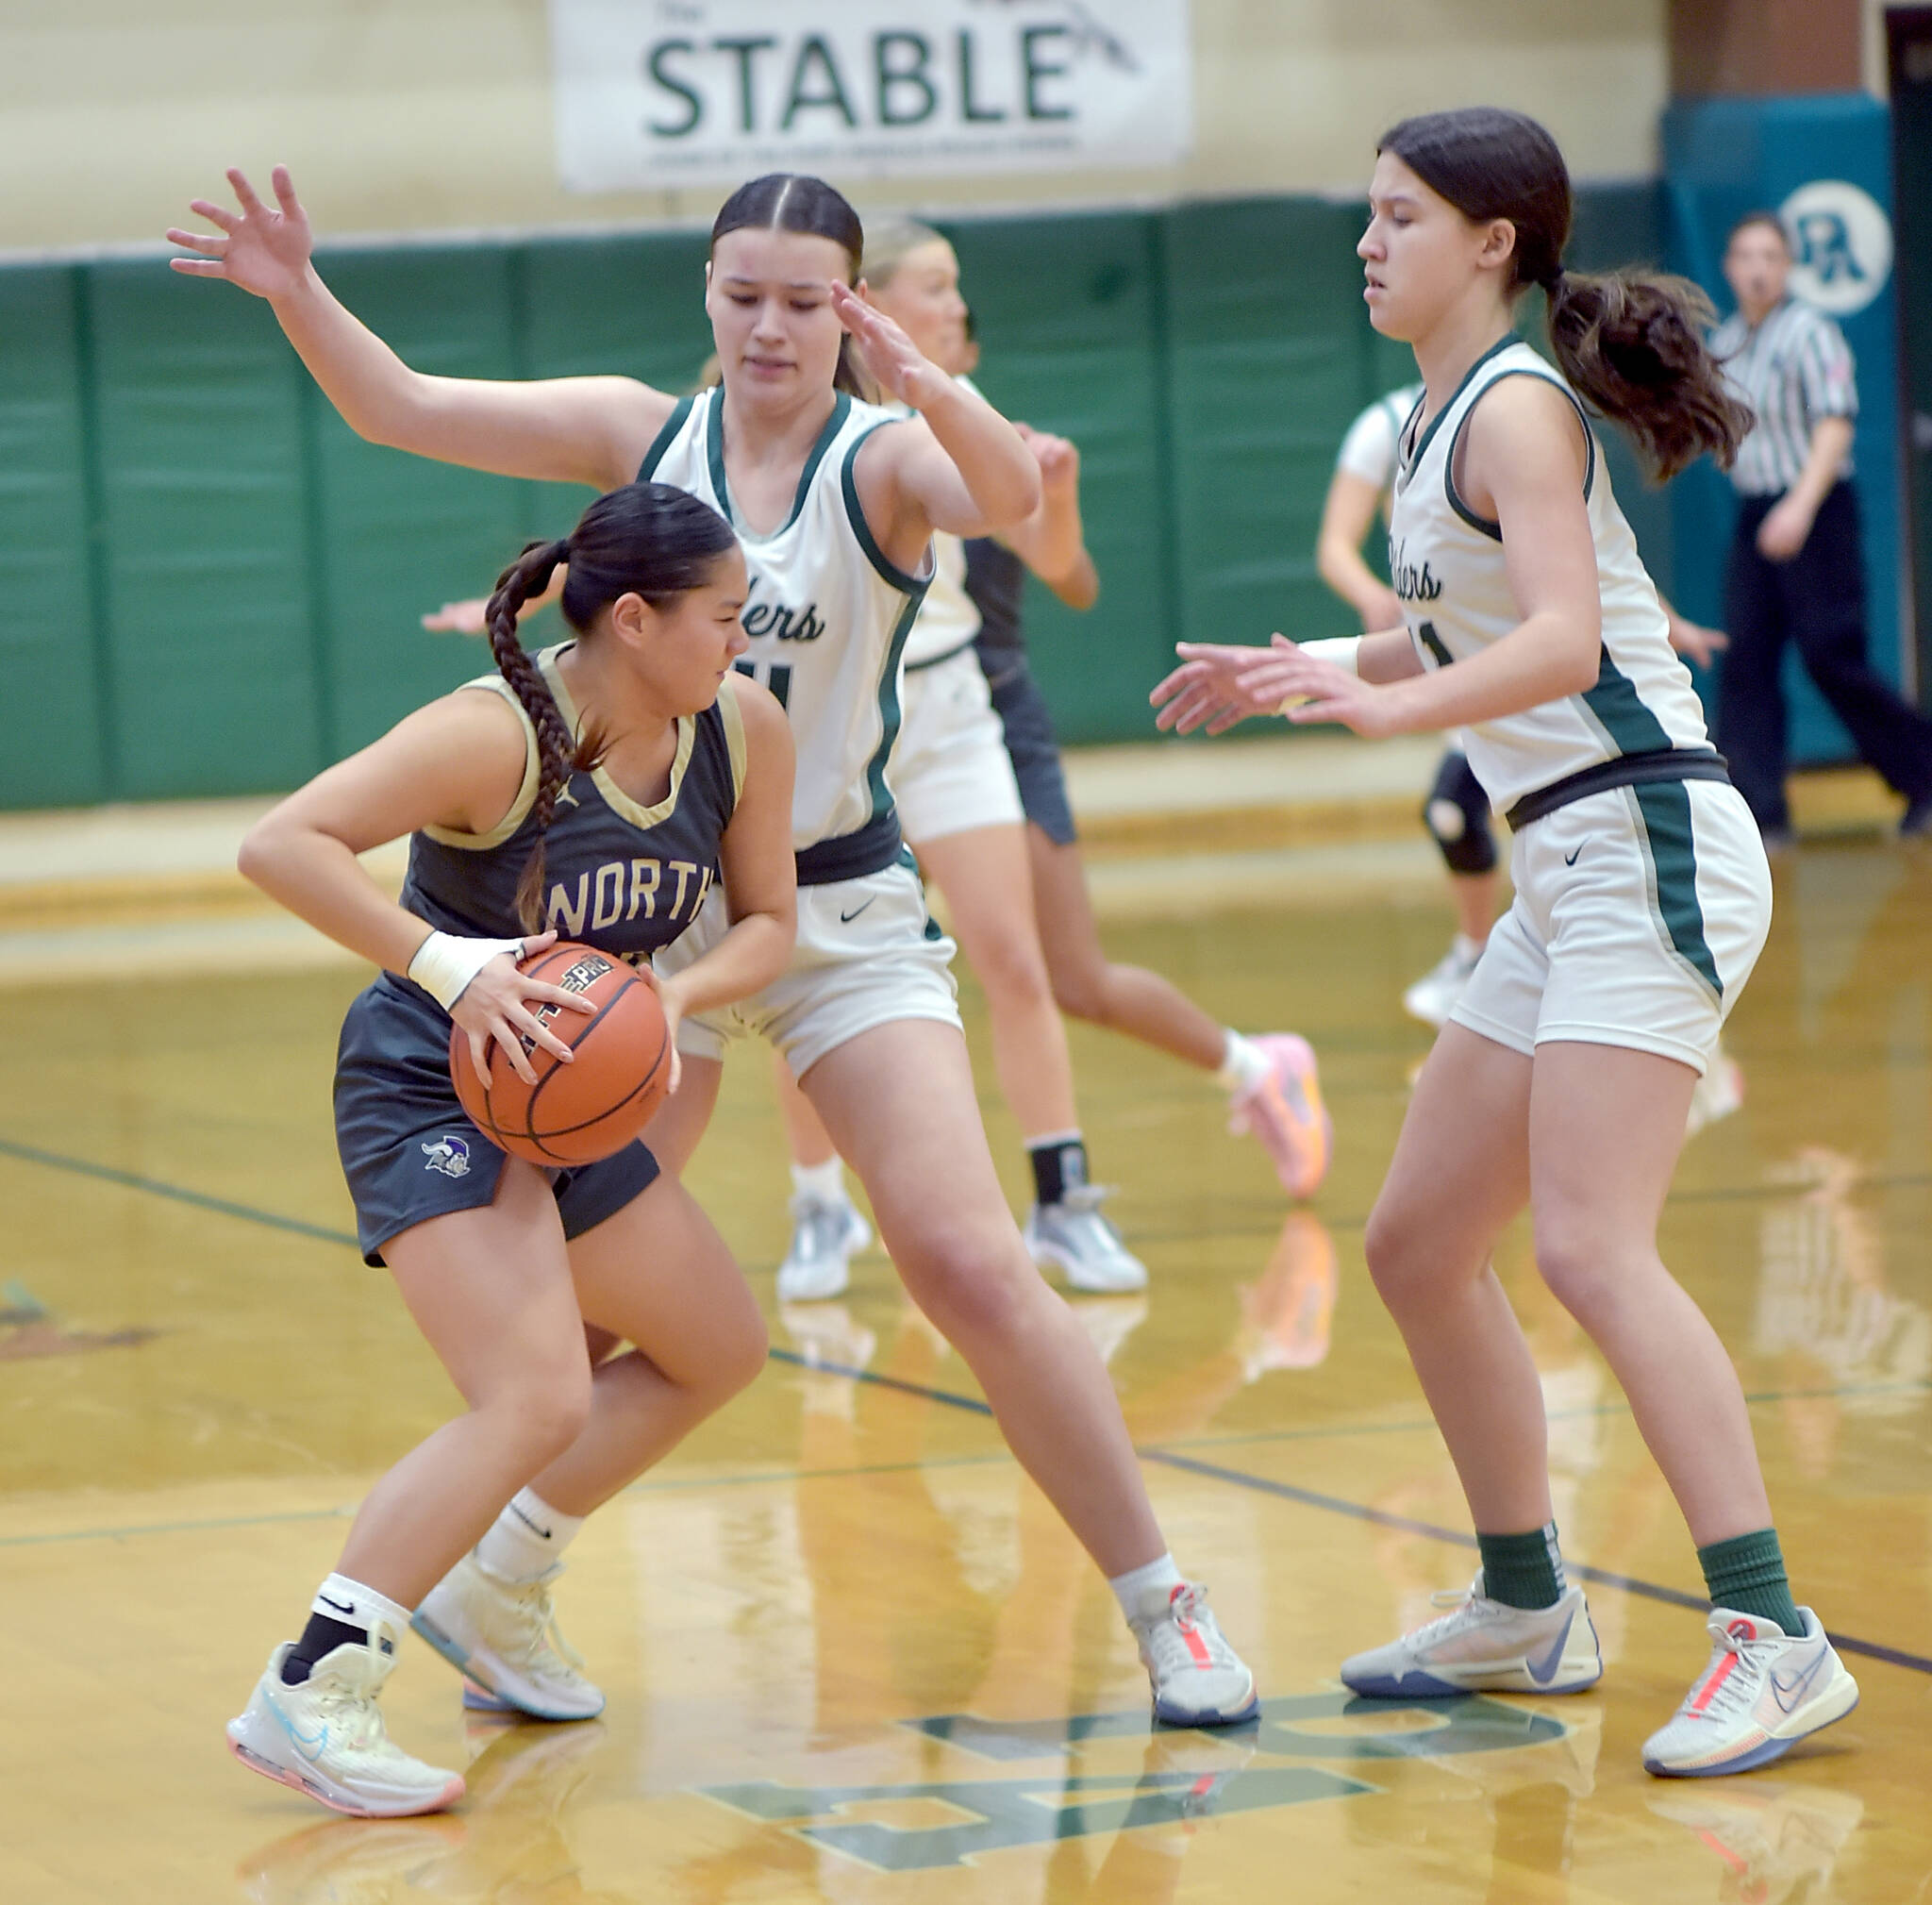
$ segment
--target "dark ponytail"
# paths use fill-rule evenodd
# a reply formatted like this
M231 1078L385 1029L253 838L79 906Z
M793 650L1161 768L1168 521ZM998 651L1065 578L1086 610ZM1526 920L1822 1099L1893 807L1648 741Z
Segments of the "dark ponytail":
M517 618L527 602L544 593L559 564L568 564L560 606L565 621L581 637L590 635L603 611L624 595L633 593L657 609L708 581L718 559L735 545L735 534L719 514L696 497L664 484L640 481L605 493L591 504L569 538L529 544L500 576L486 609L487 629L495 664L533 724L539 749L539 783L533 810L538 830L518 883L515 907L526 933L542 931L545 836L558 798L574 773L592 769L605 752L606 741L594 729L575 735L537 665L520 643Z
M826 182L809 175L774 173L750 180L731 193L714 220L710 241L713 251L720 238L736 229L783 230L825 238L840 245L847 257L846 282L855 288L859 280L864 254L864 229L857 212L843 195ZM878 393L847 335L841 336L833 387L865 402L876 401Z
M1571 274L1560 261L1571 229L1573 204L1568 170L1553 137L1533 118L1502 109L1477 108L1416 116L1397 124L1378 142L1474 223L1507 220L1516 228L1510 291L1538 285L1546 292L1551 349L1566 379L1595 410L1628 429L1654 474L1666 479L1707 451L1727 468L1754 421L1749 408L1730 393L1703 337L1715 313L1702 291L1681 276L1627 270L1601 275Z

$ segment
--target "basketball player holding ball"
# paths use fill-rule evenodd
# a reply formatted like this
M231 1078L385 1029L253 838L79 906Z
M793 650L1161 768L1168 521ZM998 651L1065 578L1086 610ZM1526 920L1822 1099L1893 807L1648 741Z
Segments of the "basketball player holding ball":
M587 1516L751 1380L765 1360L763 1324L724 1242L690 1195L640 1142L580 1167L549 1171L496 1148L463 1112L451 1076L452 1034L531 1085L533 1056L571 1064L568 1036L589 1010L579 994L519 971L518 960L554 943L544 918L652 982L649 957L691 925L721 867L728 927L659 992L671 1040L682 1016L752 994L784 969L794 931L791 731L771 694L730 671L744 644L745 565L728 524L684 491L637 482L594 501L569 538L531 548L502 576L488 612L498 672L433 703L278 805L243 843L242 872L293 912L384 969L346 1015L334 1089L338 1139L366 1262L386 1266L469 1408L396 1463L367 1496L298 1640L279 1646L228 1739L242 1763L345 1813L380 1817L437 1810L462 1796L462 1779L410 1758L388 1739L376 1697L410 1623L478 1689L540 1718L589 1718L604 1698L549 1642L555 1556ZM516 643L516 610L567 563L562 612L576 639L531 658ZM398 903L375 887L355 855L410 832L409 871ZM585 1325L635 1346L591 1368Z
M953 948L929 920L884 771L899 725L900 658L932 574L934 531L977 537L1023 522L1041 499L1037 461L1012 426L921 353L898 325L858 294L864 231L851 206L822 179L770 174L735 191L716 216L703 291L723 383L681 401L624 376L498 383L416 373L335 300L313 267L308 225L285 167L275 169L273 211L231 171L240 211L194 201L216 233L172 232L192 253L172 266L263 295L329 400L359 434L412 453L516 476L618 487L636 478L667 482L713 505L738 530L750 577L744 659L786 710L798 755L791 833L798 882L796 946L783 972L728 1011L691 1009L679 1028L683 1081L646 1132L668 1170L681 1170L709 1121L729 1041L751 1032L775 1044L870 1198L882 1237L912 1299L963 1355L1013 1453L1106 1576L1149 1675L1156 1717L1179 1726L1240 1724L1257 1711L1256 1679L1222 1635L1203 1588L1182 1577L1158 1523L1110 1378L1082 1326L1036 1271L999 1185L980 1115L949 965ZM660 970L684 970L722 943L731 920L715 891L693 929L660 957ZM869 383L910 416L865 400Z

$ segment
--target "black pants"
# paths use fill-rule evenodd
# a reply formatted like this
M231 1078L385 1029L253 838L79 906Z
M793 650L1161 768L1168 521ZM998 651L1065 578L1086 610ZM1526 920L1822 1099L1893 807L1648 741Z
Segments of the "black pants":
M1910 801L1932 796L1932 724L1904 700L1867 660L1862 563L1857 496L1850 481L1840 481L1824 498L1802 550L1790 561L1773 562L1757 548L1757 532L1777 497L1747 497L1742 503L1725 572L1724 612L1730 645L1724 656L1719 696L1716 744L1728 760L1733 779L1763 830L1787 830L1790 825L1786 797L1787 713L1779 677L1786 642L1794 640L1804 665L1824 698L1851 734L1862 759Z

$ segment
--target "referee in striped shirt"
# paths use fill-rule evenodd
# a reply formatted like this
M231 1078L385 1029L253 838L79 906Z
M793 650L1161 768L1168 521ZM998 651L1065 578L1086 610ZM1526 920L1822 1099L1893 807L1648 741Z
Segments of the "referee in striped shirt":
M1835 323L1788 293L1790 255L1787 235L1774 213L1754 211L1731 229L1723 266L1739 309L1709 340L1730 383L1757 419L1729 472L1742 501L1726 568L1724 600L1729 643L1719 691L1717 742L1770 846L1790 844L1790 825L1785 791L1787 734L1780 669L1788 639L1868 763L1907 800L1901 833L1932 836L1932 726L1871 667L1867 658L1859 524L1850 455L1857 407L1852 355Z

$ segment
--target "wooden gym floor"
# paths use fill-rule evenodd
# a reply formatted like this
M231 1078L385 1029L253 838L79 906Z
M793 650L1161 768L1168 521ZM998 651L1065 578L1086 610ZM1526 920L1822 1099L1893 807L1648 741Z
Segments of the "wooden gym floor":
M777 1313L763 1380L586 1529L558 1598L564 1625L611 1697L604 1721L570 1728L466 1726L450 1671L413 1641L386 1701L395 1735L425 1757L468 1768L472 1796L452 1817L385 1825L337 1820L232 1763L220 1730L331 1562L358 1492L454 1400L385 1278L356 1257L329 1131L328 1078L338 1017L359 979L344 967L0 993L0 1603L8 1711L0 1730L0 1897L12 1904L453 1900L849 1901L1537 1900L1907 1900L1932 1897L1932 858L1871 840L1808 845L1778 867L1778 925L1728 1042L1747 1078L1744 1108L1689 1145L1663 1226L1666 1255L1719 1324L1742 1370L1797 1586L1840 1637L1865 1694L1855 1716L1770 1771L1721 1782L1652 1781L1636 1754L1706 1658L1693 1552L1617 1392L1512 1235L1500 1259L1545 1376L1565 1547L1587 1573L1609 1668L1600 1691L1565 1701L1474 1700L1387 1713L1349 1712L1332 1676L1342 1654L1391 1636L1474 1567L1462 1504L1398 1342L1365 1279L1360 1235L1426 1035L1399 1013L1400 987L1436 959L1447 927L1431 882L1108 928L1115 953L1166 969L1227 1020L1316 1037L1340 1136L1335 1172L1312 1212L1287 1212L1257 1148L1224 1136L1215 1091L1141 1047L1076 1028L1075 1061L1097 1175L1124 1186L1113 1210L1154 1273L1147 1298L1074 1299L1113 1370L1165 1525L1262 1681L1264 1723L1237 1736L1147 1732L1144 1680L1105 1589L1006 1457L966 1373L905 1304L883 1258L862 1258L849 1301ZM760 1051L743 1050L691 1178L765 1295L786 1236L784 1167ZM1002 1167L1016 1161L1013 1126L987 1091Z

